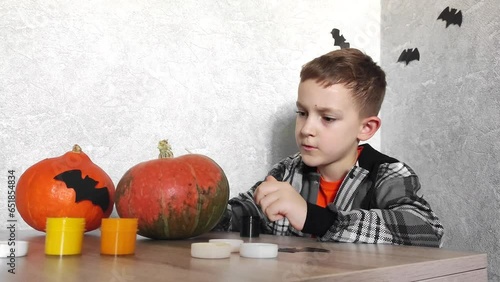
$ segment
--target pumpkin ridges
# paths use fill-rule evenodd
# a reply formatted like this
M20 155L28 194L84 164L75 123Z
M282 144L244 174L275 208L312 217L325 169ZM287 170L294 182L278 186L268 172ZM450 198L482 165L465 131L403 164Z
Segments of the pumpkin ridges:
M16 203L17 209L19 213L23 219L28 225L32 226L32 221L33 215L31 211L31 203L28 199L26 193L27 189L21 190L16 187ZM32 166L27 169L24 174L28 175L24 179L22 178L19 179L17 185L18 187L28 185L23 182L31 183L32 179L37 175L31 172L35 168ZM17 203L23 203L20 205Z
M132 176L130 170L131 169L129 169L120 180L117 185L118 186L123 187L123 188L115 191L115 199L116 201L120 200L123 195L127 193L130 188L130 183L132 180Z
M200 188L198 184L196 184L196 190L198 194L197 206L197 210L200 211L202 210L203 204L203 192ZM195 218L195 224L193 224L193 230L190 231L195 234L198 232L196 232L197 228L195 227L199 226L199 223L202 212L197 212Z
M196 192L197 197L196 202L196 210L198 211L195 215L194 222L190 231L188 231L192 234L196 234L196 230L199 223L200 215L201 217L202 203L203 200L202 195L202 189L200 188L198 178L195 170L191 164L191 163L188 162L186 163L190 170L191 175L195 183L194 184L197 194Z
M197 224L194 226L198 227L193 231L194 234L198 234L199 230L204 230L213 228L217 222L213 222L212 219L215 216L218 220L223 213L225 209L220 209L217 205L212 205L210 210L208 210L203 213L198 213L197 220L199 221L201 217L203 217L205 224L201 226ZM228 184L227 181L222 180L223 179L227 179L224 174L223 178L219 173L215 178L220 178L221 180L218 183L215 188L211 185L204 189L198 185L196 186L199 197L198 203L201 207L198 208L200 211L203 206L203 201L206 194L210 195L214 189L213 196L217 200L219 195L222 191L229 191L229 189L220 189L221 181L225 184ZM198 174L194 172L195 168L191 165L191 169L196 176L194 177L199 180ZM204 161L209 161L214 162L209 158L203 155ZM211 174L207 173L203 176L208 176ZM221 168L220 171L216 171L223 173ZM227 198L229 197L229 193L227 193ZM220 210L217 215L218 208ZM208 183L208 179L203 179L206 180ZM225 186L228 187L228 185Z
M200 227L200 229L211 229L218 223L212 221L212 218L216 218L219 219L223 214L226 209L227 205L228 204L225 204L220 206L218 205L213 205L211 211L212 212L208 212L205 214L211 215L205 220L205 224L206 223L204 227ZM229 197L229 193L221 194L225 191L229 191L229 189L223 189L219 186L215 189L216 196L215 194L214 198L217 199L228 199ZM227 180L225 183L220 183L219 185L224 185L222 186L228 187L228 185Z
M160 219L162 223L163 221L163 225L162 226L164 234L167 234L167 236L170 236L169 222L167 217L166 217L162 214L159 215L159 221ZM156 234L153 235L157 238L158 238L158 235Z

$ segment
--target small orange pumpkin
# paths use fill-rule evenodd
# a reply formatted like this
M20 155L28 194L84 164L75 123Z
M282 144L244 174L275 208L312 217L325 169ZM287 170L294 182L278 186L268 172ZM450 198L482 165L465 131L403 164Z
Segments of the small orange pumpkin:
M102 218L109 217L113 209L115 188L111 179L99 166L95 165L79 146L75 145L72 150L59 157L45 159L28 168L19 178L16 189L16 205L19 213L26 223L35 229L41 231L45 231L46 217L84 217L86 222L85 228L87 232L99 228Z

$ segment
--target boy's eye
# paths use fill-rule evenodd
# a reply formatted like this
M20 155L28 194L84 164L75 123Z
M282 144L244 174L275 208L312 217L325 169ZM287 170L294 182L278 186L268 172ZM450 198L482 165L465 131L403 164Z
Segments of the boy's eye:
M324 116L323 119L324 121L329 123L335 121L336 119L332 117Z
M306 116L306 113L303 111L297 110L296 112L298 116Z

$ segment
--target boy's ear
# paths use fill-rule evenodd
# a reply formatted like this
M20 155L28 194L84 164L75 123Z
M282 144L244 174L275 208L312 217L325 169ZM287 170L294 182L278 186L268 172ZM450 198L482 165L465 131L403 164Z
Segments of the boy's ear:
M380 128L381 124L381 119L376 116L372 116L364 119L363 120L361 126L362 126L360 131L358 134L358 139L361 141L365 141L371 138L377 131Z

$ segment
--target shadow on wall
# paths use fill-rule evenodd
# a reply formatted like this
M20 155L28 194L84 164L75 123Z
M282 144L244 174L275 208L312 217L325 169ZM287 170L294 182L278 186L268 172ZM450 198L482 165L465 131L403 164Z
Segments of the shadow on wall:
M297 146L295 140L295 105L290 103L280 107L277 111L272 124L271 141L270 146L271 150L268 161L272 166L277 163L284 158L298 151Z

